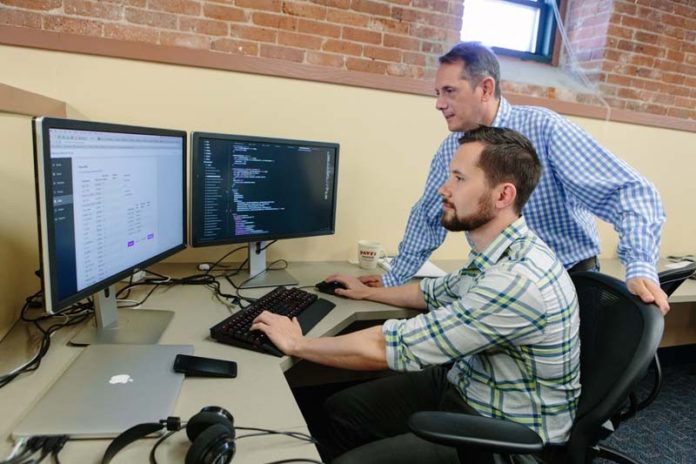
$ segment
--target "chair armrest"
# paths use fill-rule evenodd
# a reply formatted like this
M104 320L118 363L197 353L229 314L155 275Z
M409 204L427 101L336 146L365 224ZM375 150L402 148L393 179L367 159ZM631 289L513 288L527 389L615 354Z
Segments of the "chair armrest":
M423 411L415 413L409 418L408 424L413 433L426 440L436 443L455 447L468 446L499 453L514 454L538 453L543 450L544 445L540 437L533 431L527 427L514 422L479 416L446 412Z

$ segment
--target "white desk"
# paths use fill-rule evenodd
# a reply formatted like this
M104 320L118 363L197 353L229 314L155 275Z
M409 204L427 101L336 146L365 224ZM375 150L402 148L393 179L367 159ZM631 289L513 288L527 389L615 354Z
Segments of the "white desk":
M238 363L239 373L237 379L185 379L174 413L186 420L208 404L226 407L234 416L236 425L308 432L307 428L283 373L298 361L287 357L279 358L217 343L209 338L209 328L228 316L230 311L214 298L210 290L200 286L179 286L155 291L145 307L175 310L175 317L161 339L161 344L193 344L196 355L231 359ZM0 391L0 457L6 457L12 445L9 437L14 426L48 387L57 379L82 348L65 345L76 329L63 329L54 336L51 347L38 371L20 377ZM312 329L310 336L333 335L357 321L407 317L414 312L385 305L321 295L338 306ZM234 464L255 464L296 457L320 459L313 445L283 436L247 437L238 442ZM326 263L291 263L289 270L300 282L301 286L314 284L330 273L339 272L355 275L369 273L345 262ZM31 356L34 348L20 324L0 344L0 368L4 372ZM98 463L108 444L107 440L82 440L67 443L61 455L62 462ZM180 463L190 446L183 430L171 437L157 450L160 463ZM154 439L139 441L123 450L113 462L118 463L145 462ZM670 299L671 303L696 302L696 281L687 281ZM158 272L180 275L196 272L194 265L157 265ZM617 260L600 260L603 272L623 278L623 271ZM448 272L461 267L462 261L437 261L438 265ZM243 290L243 295L258 296L270 289ZM673 309L666 321L672 319L682 311ZM223 284L225 292L231 289Z
M691 303L696 302L696 280L692 279L687 279L669 298L669 303ZM601 272L618 278L623 280L625 276L624 268L618 259L600 259L600 268ZM665 270L667 265L671 262L664 260L660 260L657 267L659 272Z
M206 405L221 405L234 415L235 425L309 432L283 373L297 361L287 357L279 358L218 343L209 338L209 328L229 316L229 310L214 298L210 290L201 286L178 286L155 291L144 307L175 310L174 318L160 340L160 344L192 344L196 355L230 359L238 362L238 377L234 379L185 378L173 415L188 419ZM0 458L6 457L12 447L10 436L14 426L75 358L82 348L69 346L67 342L77 329L61 329L53 338L51 347L37 372L21 376L0 391ZM234 464L256 464L284 459L305 457L320 460L314 445L284 436L248 437L238 441ZM338 306L309 333L315 336L336 334L356 320L383 319L408 316L413 312L380 304L348 300L322 294ZM33 353L34 345L28 342L24 327L20 323L0 345L0 368L5 371L27 359ZM336 263L292 263L288 270L304 285L313 285L331 272L343 272L356 275L364 273L356 266L336 261ZM98 463L109 442L105 440L81 440L68 442L60 455L62 462ZM168 439L158 450L158 460L162 463L181 463L189 446L185 432L181 431ZM147 462L147 456L155 440L147 439L136 442L119 453L113 463ZM155 270L167 274L181 275L196 273L194 265L158 265ZM260 296L271 289L242 290L243 295ZM231 289L225 282L223 290L229 293ZM131 298L142 295L141 290Z

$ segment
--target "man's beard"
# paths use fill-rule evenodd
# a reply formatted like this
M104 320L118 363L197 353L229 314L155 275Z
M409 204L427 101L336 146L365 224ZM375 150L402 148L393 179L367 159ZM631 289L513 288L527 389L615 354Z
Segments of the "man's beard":
M464 231L471 231L481 227L494 219L495 215L494 207L492 202L488 200L488 196L484 194L479 200L478 206L478 210L474 213L462 218L458 218L456 214L456 209L451 209L444 212L441 218L441 225L448 230L453 232ZM451 208L454 205L449 204Z

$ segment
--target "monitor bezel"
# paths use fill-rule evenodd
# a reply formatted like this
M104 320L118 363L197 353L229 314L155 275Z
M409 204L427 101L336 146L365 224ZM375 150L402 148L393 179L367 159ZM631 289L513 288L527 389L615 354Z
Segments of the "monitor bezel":
M187 145L188 139L186 131L78 120L47 117L35 117L32 119L35 175L35 187L37 203L37 221L39 237L39 255L41 267L41 281L46 312L50 314L58 313L71 305L92 295L110 286L137 271L148 267L186 248L188 243L187 228L188 209L187 200ZM179 137L182 139L182 151L181 155L182 169L182 242L148 259L135 264L111 276L74 293L66 298L60 299L58 295L57 280L56 250L53 208L53 191L48 183L52 171L49 138L49 129L59 129L93 131Z
M294 139L290 139L232 134L215 133L195 131L191 136L190 193L191 191L190 240L191 246L195 248L233 244L311 237L331 235L335 234L336 226L336 217L338 193L338 176L340 143ZM335 153L333 184L333 196L331 208L331 223L330 230L322 231L315 231L297 234L268 234L234 237L211 241L201 241L194 224L198 211L200 211L202 198L196 195L199 185L199 180L196 175L200 153L200 141L202 139L217 139L233 141L237 140L245 142L276 143L291 145L306 145L316 147L333 149Z

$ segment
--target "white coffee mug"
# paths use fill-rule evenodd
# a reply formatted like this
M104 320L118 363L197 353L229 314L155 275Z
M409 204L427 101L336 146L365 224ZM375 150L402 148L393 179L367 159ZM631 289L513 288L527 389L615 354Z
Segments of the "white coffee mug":
M384 252L380 243L379 242L364 240L360 240L358 243L358 258L359 266L364 269L375 269L380 258L384 256Z

